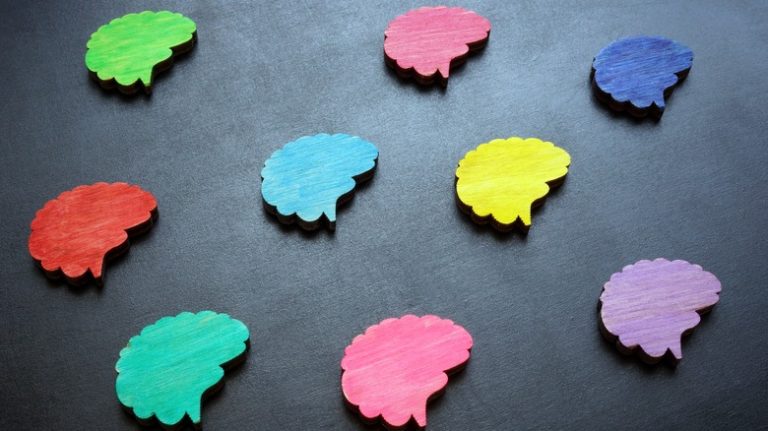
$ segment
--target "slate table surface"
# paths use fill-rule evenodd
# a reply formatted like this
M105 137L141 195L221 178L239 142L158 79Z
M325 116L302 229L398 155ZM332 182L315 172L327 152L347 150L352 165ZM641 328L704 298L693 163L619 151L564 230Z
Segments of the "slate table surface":
M455 320L474 334L475 346L468 366L429 408L429 430L767 429L768 425L768 248L767 43L768 1L454 1L487 17L494 25L487 48L452 75L447 89L424 89L399 79L384 65L383 32L389 20L422 2L300 0L295 2L211 1L122 2L4 1L0 4L0 217L2 238L0 252L0 430L134 430L142 428L121 409L114 392L115 361L129 338L162 316L204 309L226 312L246 323L253 335L247 361L228 375L223 391L203 405L204 430L356 430L364 428L341 401L339 364L346 345L368 326L393 315L434 313ZM41 205L67 189L99 181L126 181L141 185L158 197L160 218L151 232L134 243L129 254L107 266L105 287L71 288L47 281L27 252L28 225ZM700 264L723 281L721 301L684 342L681 365L650 367L620 355L598 332L597 301L605 280L628 263L655 257L679 258ZM281 226L262 209L259 172L270 153L300 136L322 132L350 132L378 144L381 159L374 179L340 210L336 232L310 234ZM490 139L510 136L538 136L569 150L573 162L566 181L535 214L528 236L496 234L460 213L454 199L454 169L465 152ZM198 22L197 48L156 80L153 95L127 98L102 90L89 79L83 61L88 36L112 18L147 9L177 10ZM689 78L673 93L661 122L639 121L609 112L593 96L588 79L592 57L617 37L637 34L664 35L690 46L696 54Z

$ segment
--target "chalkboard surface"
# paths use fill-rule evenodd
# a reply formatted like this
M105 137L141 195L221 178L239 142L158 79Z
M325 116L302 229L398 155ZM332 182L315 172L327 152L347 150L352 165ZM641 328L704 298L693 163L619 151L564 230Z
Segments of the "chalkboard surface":
M228 375L224 389L202 407L205 430L358 430L364 427L341 400L340 361L351 338L384 318L408 314L439 314L465 327L475 339L470 362L428 410L430 430L609 429L765 429L768 425L768 241L768 156L767 3L763 1L450 1L486 16L493 26L487 47L452 73L447 89L421 87L400 79L384 64L383 33L390 19L423 3L380 1L248 1L84 2L3 0L0 6L0 220L2 224L0 256L0 430L140 430L120 406L114 390L118 353L132 335L163 316L211 308L243 321L251 330L251 350L244 364ZM683 344L684 357L678 367L649 367L621 355L599 335L597 305L603 283L626 264L655 257L680 258L700 264L723 282L721 301ZM105 287L72 288L47 281L26 250L30 223L37 209L66 189L99 181L128 181L151 191L158 199L159 223L107 269ZM289 141L320 132L354 134L372 142L381 150L376 174L339 213L335 232L309 233L280 225L262 208L259 173L267 157ZM462 156L480 143L511 136L536 137L557 143L573 157L568 177L536 213L528 236L499 234L473 223L455 204L454 171ZM180 11L198 24L198 46L155 80L152 95L127 98L103 90L89 78L83 60L89 34L113 18L144 9ZM633 34L663 35L686 44L696 54L688 79L674 91L661 121L638 121L610 111L593 97L589 76L593 56L614 39Z

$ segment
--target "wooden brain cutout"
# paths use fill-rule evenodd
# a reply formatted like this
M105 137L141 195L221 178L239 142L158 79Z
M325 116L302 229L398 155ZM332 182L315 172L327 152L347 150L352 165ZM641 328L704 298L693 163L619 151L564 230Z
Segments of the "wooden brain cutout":
M378 149L371 143L361 138L345 134L320 134L312 136L305 136L287 144L282 149L276 150L265 163L261 173L262 181L262 197L267 211L277 216L280 222L288 224L298 221L299 226L306 230L316 230L324 220L330 230L335 229L337 206L351 198L356 185L370 179L373 175L378 159Z
M85 63L92 76L103 88L110 89L116 86L122 93L133 94L142 86L146 93L150 93L153 79L155 74L170 67L174 57L192 49L196 40L196 24L190 19L180 14L167 11L145 11L140 13L132 13L113 20L109 23L100 27L91 37L87 44Z
M613 274L605 286L600 298L601 331L608 340L614 341L621 352L629 354L636 351L645 362L656 363L666 356L674 363L682 359L681 337L695 328L701 320L700 315L708 311L718 302L721 284L717 278L697 265L681 260L670 261L662 258L651 261L643 260L623 268L621 272Z
M70 284L81 284L91 278L101 284L105 258L127 251L129 237L142 233L151 227L157 211L157 203L153 195L137 186L119 182L110 184L103 183L77 187L46 203L37 213L32 223L28 245L31 256L40 263L47 276L57 278L62 274Z
M116 381L116 393L121 404L133 413L142 424L151 424L154 417L163 427L177 427L187 417L198 429L201 422L201 403L205 397L220 388L225 369L240 363L245 357L250 333L243 323L225 314L219 314L212 311L202 311L196 314L185 312L173 317L165 317L144 328L139 335L132 337L121 353L115 368L118 373Z
M439 7L424 7L412 10L394 19L385 31L384 51L387 64L396 70L401 77L413 77L419 83L425 85L432 84L437 78L442 85L447 85L450 69L464 62L470 52L483 48L488 40L491 24L487 19L474 12L457 7L437 6Z
M413 423L422 428L427 425L426 407L429 400L444 389L448 382L448 374L461 370L469 359L473 341L471 336L465 329L449 320L430 315L421 317L407 315L400 318L387 319L367 329L364 334L358 335L346 349L341 365L343 395L350 406L355 406L364 420L371 422L380 419L387 428L399 429Z
M482 224L490 221L493 227L501 231L511 231L516 225L524 232L528 230L532 222L531 217L532 208L540 203L550 190L550 186L560 184L567 173L570 162L570 156L566 151L550 142L546 142L536 138L527 138L512 137L507 139L498 139L479 145L476 149L469 151L459 163L456 173L456 190L459 207L472 216L473 221Z
M663 114L666 105L665 98L679 82L687 76L692 65L693 53L689 48L672 40L661 37L638 36L618 40L603 48L594 59L592 68L593 74L593 84L597 97L616 111L626 111L637 117L652 116L658 118Z

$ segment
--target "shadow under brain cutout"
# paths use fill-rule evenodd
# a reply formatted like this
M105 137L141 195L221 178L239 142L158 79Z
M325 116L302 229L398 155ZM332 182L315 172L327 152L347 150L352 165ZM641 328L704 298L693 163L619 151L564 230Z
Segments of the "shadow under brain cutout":
M261 173L262 181L262 195L266 208L270 213L275 214L282 223L291 223L298 219L298 225L307 230L317 229L324 218L330 230L335 228L337 205L351 197L356 184L372 177L378 158L378 150L373 144L358 137L344 134L319 134L312 136L305 136L287 144L281 149L274 152L270 158L266 161Z
M626 111L637 117L643 117L649 114L658 118L663 114L665 107L665 98L676 84L686 77L692 65L693 53L689 48L672 40L661 37L638 36L617 40L601 50L593 61L593 82L596 94L600 100L606 103L613 109L619 111Z
M637 350L643 360L648 363L658 363L667 353L674 364L682 358L681 337L695 328L701 320L700 314L707 312L718 302L721 284L717 278L697 265L681 260L670 261L662 258L653 261L643 260L623 268L621 272L613 274L606 284L600 298L600 316L603 335L611 341L615 340L620 352L631 353Z
M472 338L465 329L449 320L430 315L421 317L407 315L400 318L387 319L367 329L364 334L358 335L346 349L342 363L342 388L345 399L352 406L356 406L363 419L370 422L380 419L386 427L399 429L413 422L422 429L427 424L426 407L429 400L444 389L448 382L448 374L460 370L468 361L473 343Z
M80 186L65 192L47 203L37 213L32 223L28 245L31 256L40 263L47 276L56 279L62 274L70 284L82 284L90 279L89 274L97 283L101 283L105 258L127 250L129 237L143 232L151 227L157 211L157 202L153 195L137 186L124 183L97 183L92 185Z
M187 416L195 426L201 423L201 405L203 397L217 389L224 375L224 368L237 363L243 358L248 345L249 331L243 323L225 314L219 314L212 311L202 311L196 314L184 312L174 317L165 317L144 328L139 335L132 337L121 353L115 369L118 373L116 381L117 396L123 406L131 410L138 420L145 424L151 423L153 417L165 427L176 427Z

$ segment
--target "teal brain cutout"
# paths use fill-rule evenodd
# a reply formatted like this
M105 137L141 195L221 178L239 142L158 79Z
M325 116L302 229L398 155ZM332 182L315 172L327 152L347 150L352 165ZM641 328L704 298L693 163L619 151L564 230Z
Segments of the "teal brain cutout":
M116 367L117 373L116 390L119 401L142 422L148 421L155 417L162 425L173 426L180 423L187 415L195 425L201 422L201 404L203 396L209 389L216 387L224 375L223 367L242 357L246 350L250 332L243 323L225 314L220 314L210 311L202 311L196 314L184 312L174 317L165 317L144 328L139 335L132 337L121 352Z
M158 65L170 60L174 54L174 47L178 53L192 47L196 34L196 24L190 19L178 13L163 11L156 12L146 11L139 13L132 13L113 20L109 23L100 27L91 37L87 44L85 60L87 68L98 77L100 81L116 81L121 87L128 87L140 81L147 90L151 87L154 69Z
M266 162L261 174L263 180L262 187L262 197L267 204L276 210L278 216L289 217L297 216L301 222L311 224L317 222L324 216L332 229L336 220L336 210L339 199L353 191L358 180L362 181L377 166L378 150L375 145L361 138L345 134L319 134L312 136L305 136L287 144L281 149L274 152Z

